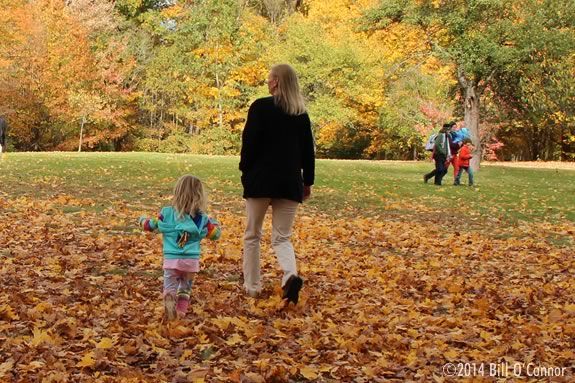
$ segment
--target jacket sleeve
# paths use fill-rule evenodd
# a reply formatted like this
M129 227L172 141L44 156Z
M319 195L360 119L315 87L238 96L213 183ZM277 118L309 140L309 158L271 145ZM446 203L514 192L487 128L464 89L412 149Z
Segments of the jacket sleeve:
M145 231L151 231L149 232L159 231L159 224L158 226L159 221L163 221L163 215L160 213L157 217L153 217L149 218L144 216L140 217L138 221L141 228Z
M311 126L311 122L307 113L304 115L305 120L305 124L301 138L302 157L301 161L302 165L304 185L309 186L314 185L315 173L315 143Z
M249 109L245 126L242 135L242 144L240 158L239 169L243 172L250 169L255 161L255 155L257 148L257 133L260 122L256 107L256 103L254 101Z
M445 139L446 141L446 135L445 133L442 133L438 134L435 140L434 150L434 154L440 154L444 156L447 156L447 151L446 144Z
M460 154L460 159L463 160L468 160L472 158L473 157L469 150L468 149L464 147L461 151Z
M221 236L221 229L218 222L212 218L208 218L208 220L206 224L207 231L207 235L206 237L211 240L218 240Z

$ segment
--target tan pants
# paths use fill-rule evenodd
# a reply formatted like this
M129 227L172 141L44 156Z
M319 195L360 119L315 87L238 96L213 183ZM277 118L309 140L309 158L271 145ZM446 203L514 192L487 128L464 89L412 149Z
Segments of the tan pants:
M296 259L293 247L290 241L294 219L299 203L294 201L283 199L259 198L247 198L246 202L247 224L244 239L243 266L244 282L244 289L248 292L256 293L261 291L260 260L260 242L262 235L262 225L268 206L272 206L272 245L283 273L282 288L290 276L297 275Z

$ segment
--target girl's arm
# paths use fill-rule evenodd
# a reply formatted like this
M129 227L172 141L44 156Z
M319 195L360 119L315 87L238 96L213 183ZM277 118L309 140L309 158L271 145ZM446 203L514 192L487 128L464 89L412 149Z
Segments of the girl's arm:
M138 222L140 226L144 231L148 231L152 232L158 230L158 223L159 221L163 221L163 217L160 213L157 218L150 218L143 216L139 218Z
M220 238L221 234L221 229L217 221L213 220L212 218L208 218L208 221L206 225L207 231L207 235L206 237L211 240L217 240Z

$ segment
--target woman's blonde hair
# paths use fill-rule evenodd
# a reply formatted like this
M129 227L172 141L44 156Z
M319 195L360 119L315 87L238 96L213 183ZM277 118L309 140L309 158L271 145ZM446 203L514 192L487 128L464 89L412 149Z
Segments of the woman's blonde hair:
M271 74L278 82L277 88L273 95L275 104L279 106L283 111L289 115L299 115L305 113L306 109L304 99L300 91L298 80L295 70L289 64L280 64L272 66L271 70Z
M176 211L179 219L181 218L186 214L190 214L193 218L201 211L205 211L207 206L207 197L202 182L196 177L192 175L185 175L179 178L175 186L172 200L172 204Z

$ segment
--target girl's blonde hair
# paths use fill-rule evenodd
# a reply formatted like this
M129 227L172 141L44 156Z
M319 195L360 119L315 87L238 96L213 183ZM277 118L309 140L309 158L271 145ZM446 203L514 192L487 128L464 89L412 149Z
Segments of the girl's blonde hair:
M271 67L271 75L278 80L277 88L273 95L275 104L279 106L283 111L289 115L300 115L306 112L306 109L304 99L300 91L298 80L295 70L289 64L279 64Z
M202 182L196 177L192 175L185 175L179 178L175 186L172 200L172 204L176 211L179 219L181 218L186 214L190 214L193 218L201 211L205 211L207 206L207 197Z

